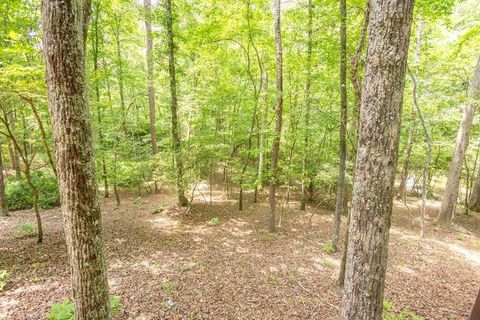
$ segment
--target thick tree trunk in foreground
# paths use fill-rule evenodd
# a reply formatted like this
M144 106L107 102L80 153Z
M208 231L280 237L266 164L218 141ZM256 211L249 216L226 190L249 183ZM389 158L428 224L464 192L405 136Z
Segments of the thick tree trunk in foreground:
M146 49L147 71L147 86L149 105L149 112L150 126L151 140L152 154L156 154L158 153L156 125L155 94L153 83L153 56L152 58L153 46L151 24L151 0L144 0L145 19L146 39Z
M334 250L337 251L338 249L339 236L341 217L344 211L346 180L346 133L348 110L347 102L346 73L346 56L347 52L346 33L346 16L347 12L346 5L346 0L340 0L340 10L341 18L340 37L341 41L340 50L340 75L341 109L340 129L339 138L339 173L337 185L336 204L332 243Z
M184 194L183 169L183 162L181 154L181 143L179 134L177 108L178 110L177 93L176 72L175 68L174 45L173 22L172 4L170 0L166 0L167 28L167 45L169 60L169 76L170 82L171 104L171 127L174 157L176 169L177 189L177 200L179 206L188 206L188 201Z
M479 292L476 299L474 306L473 305L472 311L468 319L466 320L480 320L480 290Z
M275 0L274 5L274 29L275 37L276 59L276 96L275 119L275 127L271 153L270 180L269 195L270 213L268 225L270 233L276 230L276 197L277 172L280 144L282 126L283 92L283 76L281 30L281 17L280 0Z
M352 206L347 256L342 319L349 320L381 320L382 316L385 275L386 271L390 222L395 174L398 150L402 105L409 40L413 9L413 0L371 0L370 7L369 30L364 82L360 118L360 125Z
M80 0L50 1L44 0L42 4L42 17L49 104L52 121L52 127L56 150L57 168L62 209L71 275L72 288L76 311L75 316L77 320L96 320L111 319L108 289L106 265L103 249L102 229L94 160L88 101L86 93L85 62L85 42L90 12L90 0Z
M462 166L463 161L468 147L470 131L472 125L475 112L478 106L478 100L480 97L480 59L479 57L469 91L468 96L468 105L464 107L462 120L459 128L453 158L451 163L440 210L437 219L437 223L444 225L450 224L452 219L453 213L456 207L460 182Z
M0 216L9 216L9 215L6 202L5 192L4 173L3 175L4 168L3 163L2 146L0 143Z

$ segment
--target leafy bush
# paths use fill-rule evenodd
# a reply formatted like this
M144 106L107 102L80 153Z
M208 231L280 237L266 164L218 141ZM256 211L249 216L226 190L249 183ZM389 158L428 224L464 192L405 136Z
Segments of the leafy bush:
M333 246L332 242L329 241L327 242L323 245L323 251L328 254L336 253L335 252L335 250Z
M207 224L211 227L218 226L220 223L219 219L216 217L212 218L210 221L209 220Z
M39 206L44 209L56 206L58 206L60 202L59 191L57 181L54 175L50 173L41 171L36 171L32 173L32 181L37 188L39 193ZM33 207L33 199L30 187L25 179L11 178L7 180L5 192L6 194L6 199L9 210L15 210L28 209Z
M31 208L33 206L33 202L31 194L31 190L26 181L17 179L7 179L5 191L7 206L9 210L18 210Z
M419 316L407 309L403 309L400 313L396 314L394 311L395 306L394 303L388 300L384 300L383 302L383 306L384 310L383 317L384 320L424 320L426 319L420 316Z
M5 270L0 270L0 294L2 291L6 284L6 280L9 275L9 273Z
M32 237L37 235L37 227L30 223L24 223L15 226L16 236L19 238L28 237Z
M75 316L75 312L74 303L67 298L60 304L53 304L51 307L51 312L47 314L47 319L56 320L74 320ZM110 304L113 317L119 317L123 306L120 302L120 296L114 296L110 298Z

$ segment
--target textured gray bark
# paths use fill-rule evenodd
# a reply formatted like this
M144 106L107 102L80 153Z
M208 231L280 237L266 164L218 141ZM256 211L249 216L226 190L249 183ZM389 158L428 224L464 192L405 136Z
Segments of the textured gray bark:
M276 231L276 187L277 171L282 127L283 91L283 77L282 54L281 22L281 15L280 0L274 0L274 30L275 38L276 60L276 96L275 119L275 124L274 135L272 145L271 156L270 175L269 198L270 212L268 224L270 233Z
M86 91L85 64L85 43L90 13L90 0L80 0L50 1L44 0L42 6L43 41L46 65L46 76L48 88L48 99L52 121L52 128L55 144L61 204L70 266L72 288L76 311L75 316L77 320L96 320L111 319L108 290L106 264L103 249L102 229L93 151L89 109Z
M153 49L153 45L151 25L151 0L144 0L145 19L146 39L146 50L147 72L147 86L149 105L149 112L150 126L151 140L152 154L158 154L157 137L156 123L155 100L155 93L153 83L153 59L152 55Z
M382 320L384 288L388 251L388 245L394 183L398 149L405 74L413 9L413 0L371 0L370 5L369 31L360 117L359 137L356 164L356 168L347 254L342 320Z
M346 19L347 15L346 0L340 0L340 14L341 18L340 33L340 73L341 113L339 139L339 173L337 185L336 203L332 242L333 250L338 251L339 233L340 229L341 217L344 211L346 180L346 133L348 110L347 92L346 81L347 77L346 70L346 56L347 52L346 31Z
M470 131L472 125L475 112L478 107L478 102L480 98L480 57L477 62L474 74L470 86L468 96L468 104L464 108L461 123L458 131L455 149L450 167L445 189L442 200L442 204L437 219L437 223L444 225L450 224L452 219L453 213L456 207L460 182L462 166L466 151L468 147Z
M177 111L178 107L177 94L177 88L174 50L175 52L174 42L172 5L171 0L166 0L167 28L167 46L169 62L169 75L171 99L171 130L175 165L176 169L177 191L177 201L179 206L188 206L188 201L184 194L183 169L183 161L181 155L181 144L178 125L178 116Z

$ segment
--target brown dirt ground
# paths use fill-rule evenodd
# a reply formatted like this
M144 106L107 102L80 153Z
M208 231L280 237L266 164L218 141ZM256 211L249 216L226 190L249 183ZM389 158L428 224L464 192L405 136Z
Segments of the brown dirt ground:
M244 212L238 212L235 200L225 200L217 193L211 206L199 197L188 214L173 206L174 195L164 193L140 198L133 195L124 195L122 207L116 210L112 199L104 199L102 206L110 289L112 295L119 295L124 306L122 319L338 319L341 302L341 291L335 284L342 253L326 254L322 248L331 235L332 211L310 209L306 213L296 210L298 204L292 202L283 215L283 226L274 236L265 231L264 222L268 209L266 204L253 204L247 199ZM402 203L396 202L391 234L385 298L393 302L397 311L406 308L427 319L462 319L466 317L480 285L480 215L475 213L468 216L462 214L457 217L457 225L447 230L435 228L432 223L438 209L438 202L429 202L426 239L419 239L419 223L415 219L418 215L420 202L413 198L408 200L408 208ZM11 217L0 220L0 269L6 269L10 274L0 300L0 319L44 319L52 304L59 302L70 295L67 259L59 208L42 211L45 243L37 245L34 237L19 238L15 226L27 222L34 223L34 216L30 210L15 212ZM217 217L221 223L217 226L207 226L212 217ZM152 214L159 204L168 207L162 213Z

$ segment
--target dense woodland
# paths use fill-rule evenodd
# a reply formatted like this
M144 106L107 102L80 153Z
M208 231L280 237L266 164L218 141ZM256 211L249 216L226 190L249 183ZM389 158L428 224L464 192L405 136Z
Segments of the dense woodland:
M477 111L480 95L480 3L475 0L282 0L1 0L0 13L0 319L278 319L466 319L480 319L480 297L472 311L480 283L480 136ZM269 266L266 289L258 284L267 260L294 267L302 265L302 258L290 256L298 250L332 264L304 277L285 270L285 283L278 268ZM133 257L181 264L176 276L160 266L152 272L157 278L138 280L116 265L131 263L134 273L143 274ZM400 284L403 276L389 265L398 260L422 276ZM192 226L205 228L209 252L197 247ZM237 298L208 285L217 281L234 291L251 288ZM442 258L448 268L429 256L447 250L455 250L459 259ZM236 258L216 249L232 239ZM143 281L146 292L158 281L158 295L140 296ZM233 282L236 277L246 279L251 275L257 284ZM197 285L206 288L199 301L193 293ZM243 250L259 250L256 256L242 258ZM226 307L210 308L219 298ZM155 230L150 221L166 223ZM236 239L241 228L248 238ZM203 271L189 278L190 269ZM421 288L411 287L422 278ZM233 259L224 267L221 259ZM254 247L242 250L245 242ZM233 227L236 234L224 234Z

